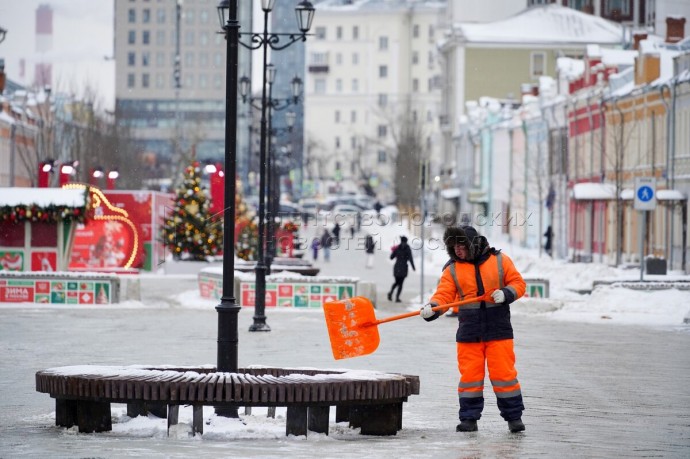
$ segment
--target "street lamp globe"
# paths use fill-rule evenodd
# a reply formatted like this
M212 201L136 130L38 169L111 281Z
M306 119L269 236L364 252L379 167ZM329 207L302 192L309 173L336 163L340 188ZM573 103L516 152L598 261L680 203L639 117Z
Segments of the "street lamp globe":
M294 103L296 104L302 91L302 87L303 83L300 77L296 76L292 79L291 84L292 92Z
M251 85L251 81L249 77L243 75L240 79L240 94L242 98L243 103L247 103L247 98L249 95Z
M270 63L266 65L267 77L267 84L272 85L275 81L277 70L274 64Z
M275 0L262 0L262 10L267 13L272 11L272 8L273 10L275 4Z
M229 12L230 6L230 0L221 0L217 7L219 20L221 29L225 29L227 22L227 17Z
M306 34L310 30L312 23L314 15L315 10L313 4L306 0L302 0L295 8L296 15L297 17L298 27L302 33Z
M293 111L288 111L285 116L286 120L286 124L289 129L290 131L295 124L296 118L296 113Z

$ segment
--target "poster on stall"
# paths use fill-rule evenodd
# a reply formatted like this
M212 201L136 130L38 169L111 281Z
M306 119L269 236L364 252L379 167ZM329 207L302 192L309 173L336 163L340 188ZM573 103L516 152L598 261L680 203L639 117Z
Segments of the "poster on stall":
M265 306L270 307L321 308L325 302L354 297L355 293L355 284L315 283L267 283ZM255 303L255 282L240 282L240 305L253 307Z

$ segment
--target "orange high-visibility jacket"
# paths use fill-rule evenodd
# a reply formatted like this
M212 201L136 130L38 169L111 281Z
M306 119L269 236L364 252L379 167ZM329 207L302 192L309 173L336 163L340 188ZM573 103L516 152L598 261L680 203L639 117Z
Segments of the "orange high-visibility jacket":
M429 302L441 305L461 300L467 297L476 297L500 288L505 293L505 302L498 304L488 301L484 301L461 306L458 312L459 326L456 335L456 342L476 342L514 338L510 317L509 304L521 297L525 291L525 282L509 257L496 251L480 258L477 262L457 261L449 264L444 270L437 288Z

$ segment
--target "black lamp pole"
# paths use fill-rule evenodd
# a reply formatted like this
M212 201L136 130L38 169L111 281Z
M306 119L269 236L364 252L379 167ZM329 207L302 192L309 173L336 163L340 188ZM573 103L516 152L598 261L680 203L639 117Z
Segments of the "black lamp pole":
M267 121L267 77L268 69L267 52L269 47L276 51L284 49L298 41L305 41L314 16L314 6L307 0L302 0L295 8L300 33L268 33L268 17L274 6L276 0L262 0L262 9L264 13L264 24L263 31L259 33L242 33L238 35L251 37L251 46L238 41L241 45L253 50L263 48L263 69L260 130L261 128L260 146L258 228L258 240L257 263L255 269L256 276L255 287L255 311L249 331L270 331L270 327L266 324L265 307L266 283L265 245L266 237L266 185L268 142ZM281 45L280 41L281 37L287 37L287 42Z
M240 308L234 295L234 237L236 178L236 149L238 58L239 29L237 0L223 0L217 5L221 27L224 31L227 45L226 64L226 104L224 166L226 174L224 193L225 205L223 215L223 257L222 294L220 303L216 308L218 316L217 363L217 372L238 372L238 315ZM238 418L237 407L216 407L215 411L218 415Z

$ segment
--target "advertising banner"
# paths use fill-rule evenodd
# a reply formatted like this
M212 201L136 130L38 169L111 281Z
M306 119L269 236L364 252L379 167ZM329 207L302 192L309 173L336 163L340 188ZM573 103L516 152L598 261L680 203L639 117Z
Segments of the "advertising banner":
M97 281L91 280L83 281L60 279L45 279L41 280L35 279L0 279L0 302L13 303L29 302L38 303L69 304L111 304L111 283L107 281Z
M266 298L265 303L266 307L321 308L325 302L354 297L356 288L355 284L323 283L297 283L266 283ZM240 306L255 307L255 282L240 282Z

